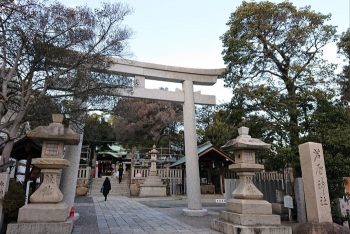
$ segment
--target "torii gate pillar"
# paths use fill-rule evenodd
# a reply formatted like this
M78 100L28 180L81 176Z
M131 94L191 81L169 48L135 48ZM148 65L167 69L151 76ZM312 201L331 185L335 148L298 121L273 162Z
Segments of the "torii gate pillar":
M191 216L202 216L207 214L207 209L202 209L200 188L199 167L197 148L197 139L195 121L195 109L193 89L193 82L188 80L183 81L184 102L183 106L184 128L185 147L186 163L186 181L188 204L188 208L183 209L184 214Z

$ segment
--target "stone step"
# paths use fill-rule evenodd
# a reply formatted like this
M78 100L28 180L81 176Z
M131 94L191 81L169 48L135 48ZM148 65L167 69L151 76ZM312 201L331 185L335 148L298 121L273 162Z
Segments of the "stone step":
M109 193L109 195L114 196L129 196L130 194L129 184L127 179L126 178L128 177L125 177L120 184L118 178L110 178L111 185L111 189ZM103 195L100 191L104 181L105 181L105 178L94 178L91 185L89 192L89 195L92 196L103 196Z
M122 184L115 183L111 183L111 187L129 187L129 184L127 183L120 183ZM93 183L92 182L91 187L97 187L95 188L100 187L102 187L103 183L99 184L100 183L95 184L97 183Z
M109 191L112 192L127 191L129 191L129 188L113 188ZM94 191L99 191L102 189L100 188L92 188L89 190Z
M119 192L115 191L110 191L109 194L127 194L130 192L128 191L117 191ZM99 191L91 191L91 194L103 194Z
M93 178L93 181L101 181L102 182L106 180L103 178ZM114 178L109 180L112 182L117 182L120 180L118 178ZM123 176L122 181L125 181L129 178L124 178Z
M111 186L120 187L124 186L128 186L130 184L126 183L119 183L121 184L117 183L111 183ZM94 182L90 185L97 187L99 187L100 185L100 187L104 184L102 183L94 183Z
M111 191L113 191L128 190L130 189L127 187L113 187L112 186ZM91 188L90 189L90 190L94 190L99 191L101 190L101 187L93 187Z
M115 196L125 196L129 197L129 193L108 193L108 195ZM101 193L89 193L89 196L103 196L103 194Z
M121 189L111 189L110 192L127 192L130 190L128 188L125 188ZM96 192L100 192L101 189L100 188L98 189L91 189L90 191L94 192L98 191Z
M114 187L129 187L128 184L124 183L126 184L111 184L112 189ZM100 188L104 185L102 184L92 184L92 186L90 187L96 188Z
M126 184L127 185L123 185L117 186L119 185L113 185L112 183L111 188L111 189L115 189L122 188L120 189L124 188L128 189L130 187ZM94 185L96 186L92 186L89 188L94 189L101 189L102 187L102 185Z
M123 196L128 197L130 196L129 193L109 193L108 196ZM97 197L101 196L102 198L103 194L101 193L95 193L93 194L89 194L88 196L92 197L99 196Z
M119 196L125 197L129 197L129 195L127 194L108 194L108 197L121 197ZM87 196L92 197L104 197L103 194L90 194Z
M122 181L121 183L117 182L111 182L111 184L128 184L128 182L126 181ZM93 181L92 184L97 184L102 185L103 183L103 181L99 182L101 181Z
M129 186L111 186L111 190L129 190ZM103 187L101 186L93 186L89 189L94 190L99 190Z
M111 184L111 188L127 188L130 186L127 184ZM104 185L102 184L92 184L91 188L95 188L97 189L102 187Z
M103 183L105 180L101 178L94 178L93 181L99 183ZM116 182L117 183L120 181L117 179L111 179L110 181L111 183ZM125 182L128 180L125 178L123 178L121 182Z
M122 180L120 184L118 181L111 181L111 185L127 185L128 183L128 181L127 180L123 180L123 182ZM97 181L93 180L92 183L92 185L101 185L101 187L104 181Z
M118 197L122 196L125 197L129 197L129 194L108 194L108 197ZM90 194L87 196L92 197L104 197L103 194Z
M129 187L111 187L112 192L113 191L122 190L129 190ZM100 187L91 187L90 190L96 190L100 191L102 187L98 186Z
M109 193L126 193L130 191L126 189L125 189L121 190L110 190ZM100 190L90 190L91 193L100 193Z

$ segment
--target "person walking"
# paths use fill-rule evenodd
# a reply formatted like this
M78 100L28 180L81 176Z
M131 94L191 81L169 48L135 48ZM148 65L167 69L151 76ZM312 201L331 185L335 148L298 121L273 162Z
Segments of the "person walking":
M120 184L122 180L123 170L123 164L120 164L118 170L119 176L118 174L119 180L119 184Z
M111 189L111 185L110 181L108 177L106 177L104 182L103 183L101 190L101 191L103 194L105 198L105 202L107 200L107 196L109 192Z

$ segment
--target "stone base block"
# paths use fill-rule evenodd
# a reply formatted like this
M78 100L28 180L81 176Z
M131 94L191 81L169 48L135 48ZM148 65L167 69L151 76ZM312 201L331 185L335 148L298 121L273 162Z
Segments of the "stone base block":
M140 189L140 197L166 197L166 186L164 185L160 186L141 186Z
M255 225L269 225L273 226L280 225L281 223L280 216L278 215L271 215L251 214L240 214L224 211L222 211L219 216L220 220L226 221L232 223L239 225L246 225L250 226Z
M88 192L89 189L85 187L81 186L80 186L76 188L76 195L79 196L86 196Z
M289 221L289 212L288 208L284 207L284 204L276 203L271 203L272 207L272 213L275 214L280 215L282 221Z
M213 219L211 223L211 228L222 233L229 234L258 234L256 233L263 234L292 234L292 228L288 226L245 226L237 225L220 220L217 219Z
M226 210L236 213L243 214L272 214L272 204L264 200L253 200L233 199L229 199L226 204Z
M12 223L8 224L6 234L49 234L47 233L54 234L72 234L73 224L72 222L61 222L59 223Z
M349 234L350 230L347 228L343 226L337 224L335 223L326 222L322 223L309 223L297 224L293 225L293 233L302 234Z
M146 178L144 182L141 186L165 186L162 181L160 177L158 176L150 176L146 177Z
M284 204L278 203L271 203L272 207L272 210L273 214L280 214L278 215L284 214L288 214L288 208L284 207Z
M64 222L68 219L69 209L65 202L59 202L61 203L53 204L39 204L31 203L24 206L19 209L18 218L18 223L51 222Z
M183 210L183 214L187 216L199 217L207 215L208 213L207 209L195 210L186 208L184 209Z

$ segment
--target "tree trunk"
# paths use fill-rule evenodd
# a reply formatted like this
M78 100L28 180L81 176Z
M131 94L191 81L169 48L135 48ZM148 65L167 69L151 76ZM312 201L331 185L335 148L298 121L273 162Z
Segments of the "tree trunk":
M5 100L1 99L0 102L0 119L1 121L6 114L7 112L7 105Z
M289 84L287 84L287 89L288 93L289 101L288 111L290 119L289 125L290 139L290 146L292 149L297 149L299 142L299 136L298 119L297 100L295 86L293 82L289 82Z
M7 163L8 163L9 159L10 158L14 143L15 138L16 139L20 124L24 116L24 111L20 111L16 116L14 122L10 127L8 133L8 139L6 139L6 142L4 148L2 152L1 159L1 164L3 165ZM0 169L2 172L6 171L7 167L2 167L4 168Z
M5 145L3 151L2 150L1 164L4 165L9 161L9 158L11 154L13 148L14 140L9 140ZM5 172L7 168L8 167L2 167L1 170L1 172Z

